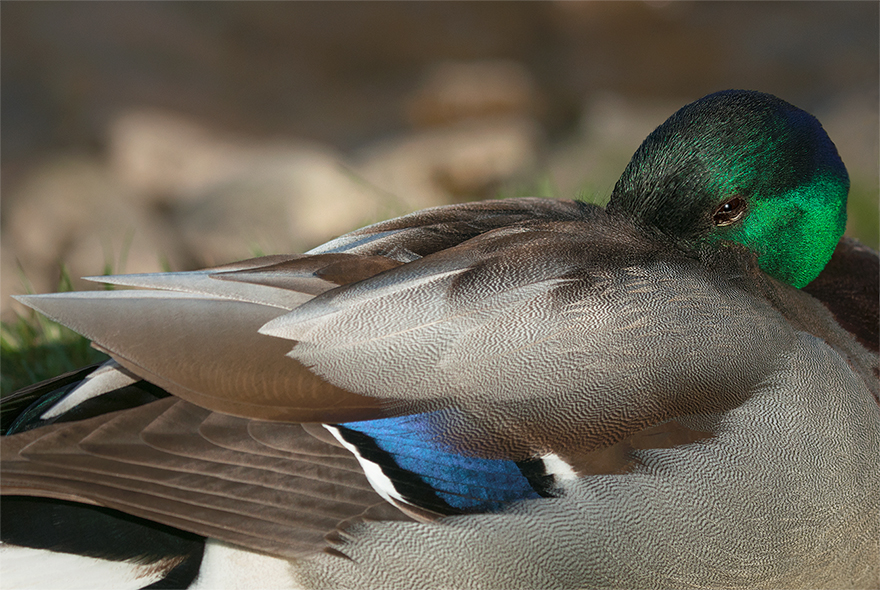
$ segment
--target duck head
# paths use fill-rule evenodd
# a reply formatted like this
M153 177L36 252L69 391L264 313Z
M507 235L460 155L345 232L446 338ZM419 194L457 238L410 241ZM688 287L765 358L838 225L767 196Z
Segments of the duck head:
M814 116L772 95L752 91L730 90L711 94L680 109L645 138L615 186L607 211L628 216L642 227L659 232L688 247L729 241L741 244L755 254L762 271L799 289L814 279L828 262L846 226L846 202L849 186L848 173L832 141Z

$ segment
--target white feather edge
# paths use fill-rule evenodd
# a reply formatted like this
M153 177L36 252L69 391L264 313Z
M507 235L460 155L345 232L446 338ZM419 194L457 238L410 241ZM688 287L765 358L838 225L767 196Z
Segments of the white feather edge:
M88 375L81 383L58 402L41 415L41 419L46 420L56 417L74 408L83 402L134 383L141 379L124 370L115 360L110 360Z
M546 474L553 476L556 481L568 481L577 479L578 475L572 466L558 455L554 453L549 453L540 457L544 465Z
M363 471L369 482L376 492L387 501L394 505L402 504L409 505L410 503L403 498L397 491L393 483L383 472L379 465L364 458L360 453L358 448L345 440L337 427L325 424L323 426L338 440L341 445L352 453L360 464Z

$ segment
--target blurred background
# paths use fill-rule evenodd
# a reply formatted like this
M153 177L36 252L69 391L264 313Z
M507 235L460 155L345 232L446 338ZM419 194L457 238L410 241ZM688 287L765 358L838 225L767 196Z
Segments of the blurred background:
M873 2L324 2L3 2L0 6L2 138L0 181L0 284L4 317L9 316L9 294L56 289L62 263L73 277L113 272L184 270L266 253L301 251L361 225L436 204L499 196L540 195L605 202L618 175L643 138L677 108L710 92L727 88L751 88L773 93L817 115L835 142L852 176L848 233L878 248L878 61L880 4Z

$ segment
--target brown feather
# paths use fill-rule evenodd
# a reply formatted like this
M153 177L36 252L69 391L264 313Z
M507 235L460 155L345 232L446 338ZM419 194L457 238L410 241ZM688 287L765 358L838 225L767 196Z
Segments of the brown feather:
M288 356L290 342L260 334L258 328L281 313L277 308L240 301L186 294L147 291L91 292L85 297L28 297L27 301L45 314L73 328L92 340L97 348L105 351L131 372L182 398L206 408L244 417L301 422L308 421L347 421L372 418L384 415L380 402L344 390L328 383Z
M219 415L180 400L169 397L143 406L74 423L55 424L1 440L2 492L59 498L105 506L235 544L288 557L311 554L326 547L325 534L369 514L368 509L382 501L368 483L356 461L347 451L318 441L297 424L271 424ZM265 426L276 444L268 447L249 434Z

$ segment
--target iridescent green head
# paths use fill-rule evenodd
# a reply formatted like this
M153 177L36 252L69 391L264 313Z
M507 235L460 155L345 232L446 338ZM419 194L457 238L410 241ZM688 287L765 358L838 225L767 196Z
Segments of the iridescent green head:
M742 244L757 254L759 266L767 273L800 289L814 279L826 265L845 229L849 181L846 169L828 135L815 117L769 94L732 90L711 94L679 110L649 135L634 155L615 187L607 211L632 216L640 225L656 229L674 239L689 242L730 240Z

